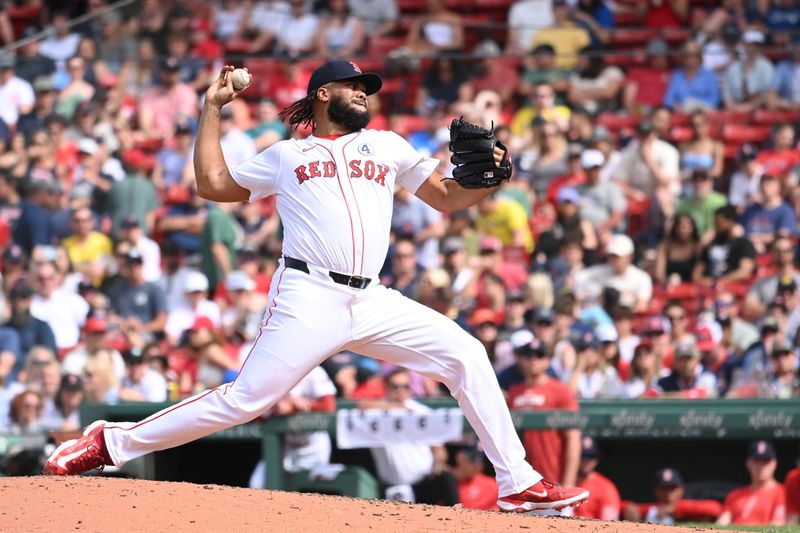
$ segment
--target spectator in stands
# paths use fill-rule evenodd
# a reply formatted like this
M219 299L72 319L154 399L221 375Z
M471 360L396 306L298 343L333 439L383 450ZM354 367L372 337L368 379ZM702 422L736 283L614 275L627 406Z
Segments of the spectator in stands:
M155 402L165 402L167 398L167 382L165 378L147 364L144 352L141 348L133 347L123 355L126 365L126 375L122 381L119 395L120 401Z
M239 36L247 21L248 12L246 3L239 0L222 0L214 3L211 15L212 26L214 29L215 35L222 43L233 39Z
M225 343L220 333L211 320L204 316L200 316L189 329L185 337L185 342L182 349L171 353L169 357L169 365L171 370L175 372L178 388L181 396L187 396L206 389L215 387L232 380L240 368L240 363L235 356L225 349Z
M0 120L9 128L13 128L21 116L29 113L33 110L35 102L35 95L31 83L17 76L15 72L16 60L10 53L0 54Z
M403 188L397 188L393 198L393 210L391 224L391 230L396 235L408 236L414 240L417 246L418 262L424 268L435 268L439 266L439 240L444 234L445 223L441 213L431 207Z
M87 362L82 375L84 383L85 397L86 402L115 405L118 402L119 382L112 365L110 358L106 352L99 352L96 357Z
M756 525L784 525L786 518L786 494L783 486L775 480L774 475L777 463L775 450L771 442L764 440L757 440L750 444L747 456L746 465L751 481L749 485L735 490L727 495L723 504L722 512L716 522L719 525L739 524Z
M773 346L770 359L770 367L766 377L766 382L759 395L760 397L786 399L797 397L800 393L800 374L798 374L798 356L796 347L784 342L778 342Z
M606 359L599 354L600 343L593 331L587 331L579 335L574 343L577 354L575 367L569 378L567 384L579 399L618 398L622 393L622 385L616 369L608 363Z
M130 243L132 249L136 249L141 255L143 259L144 277L147 282L155 282L161 278L161 250L158 244L150 238L146 236L135 215L130 215L124 219L121 225L121 237L125 240Z
M539 30L552 26L554 19L554 10L552 0L515 0L508 11L507 24L509 31L506 48L506 52L510 54L524 53L530 50L536 34Z
M800 29L800 6L798 6L796 0L778 0L771 3L763 19L767 26L776 45L780 46L785 45L790 42L797 42L797 36L796 32Z
M633 114L645 114L662 105L664 100L670 78L669 61L669 45L662 38L654 38L648 41L645 51L645 59L642 65L637 64L630 67L625 77L622 99L624 109Z
M575 23L573 9L566 0L553 0L553 24L536 32L532 44L534 48L541 44L550 44L556 50L556 65L562 68L573 69L577 62L579 51L591 44L591 38L588 31Z
M443 52L461 50L464 45L464 29L463 22L458 14L448 9L442 0L428 0L428 11L414 19L408 31L406 45L412 54L423 56L435 56Z
M625 77L624 73L616 66L604 64L600 49L585 48L580 51L575 68L569 80L570 84L567 95L570 104L574 107L581 107L594 114L603 111L616 110L619 106L619 99Z
M63 240L63 245L75 269L83 273L88 277L94 273L94 265L107 261L112 254L112 243L108 236L103 233L93 229L95 220L94 213L88 208L81 208L73 211L71 218L72 235Z
M501 49L495 41L485 40L476 46L474 53L479 60L477 71L470 81L473 90L476 95L485 90L496 91L505 107L512 102L512 97L519 86L519 75L516 69L501 59Z
M434 111L435 109L450 106L458 102L462 103L471 101L473 93L471 85L468 81L468 76L462 62L446 56L438 56L434 60L429 70L425 72L421 85L418 90L416 98L416 108L418 113L423 115Z
M395 31L399 18L399 10L395 0L348 0L349 8L363 19L366 35L371 38L392 35Z
M209 283L207 277L200 272L188 272L184 279L183 289L186 297L185 302L169 310L164 328L164 333L173 345L177 345L183 335L196 321L201 316L209 319L216 329L221 326L221 311L216 302L208 299L209 289Z
M328 11L321 21L318 32L317 53L321 56L331 59L338 58L350 58L356 56L364 45L365 39L364 24L362 18L363 14L351 11L346 0L328 0Z
M665 238L659 241L657 249L655 277L656 282L674 284L692 282L692 275L700 255L700 235L694 218L687 213L682 212L676 215Z
M757 160L759 151L754 144L746 143L740 147L736 154L735 161L735 169L730 178L728 197L729 203L737 207L738 210L742 211L746 205L753 203L758 199L760 178L763 173L763 167Z
M680 192L679 153L671 144L659 138L652 121L644 120L637 125L638 139L628 145L622 153L617 173L616 180L628 198L640 202L652 197L654 206L664 217L669 218L673 215L675 199Z
M739 355L743 354L752 344L758 341L759 335L757 328L748 321L739 318L740 312L741 298L729 290L717 290L714 305L715 317L723 326L730 329L728 343L730 347Z
M768 91L771 85L774 71L773 65L761 52L762 45L765 41L764 34L757 30L748 30L743 35L744 48L742 57L736 59L728 65L722 83L723 100L726 108L738 111L749 111L762 106L766 103Z
M158 83L145 90L140 99L138 111L138 119L140 123L140 128L152 137L159 138L170 138L174 135L176 123L194 123L198 116L198 98L196 92L188 85L180 81L180 62L174 58L166 58L159 64Z
M419 266L416 246L412 240L405 236L396 240L392 249L390 258L391 264L391 276L384 284L399 291L406 296L413 298L416 293L422 271L422 268Z
M455 452L455 466L452 471L458 482L459 499L462 506L467 509L490 510L495 510L498 491L495 479L484 474L484 453L473 447L465 446Z
M388 443L383 447L370 449L377 470L379 481L389 488L406 486L405 492L417 503L437 504L451 506L458 503L458 488L456 479L446 468L447 452L444 446L431 446L409 442L407 443ZM412 399L409 371L398 367L386 375L384 379L386 386L386 399L376 401L364 401L359 404L360 408L395 409L399 408L418 413L426 412L431 409Z
M685 177L689 175L696 170L705 170L713 180L722 176L724 157L724 145L711 136L708 118L703 111L696 111L691 116L692 138L679 146L681 157L681 170Z
M226 277L224 287L231 301L229 306L223 311L221 320L224 334L230 339L246 341L255 338L260 327L262 315L267 303L266 295L256 291L256 283L247 273L241 270L232 272Z
M647 308L652 295L652 280L645 272L632 264L634 249L633 241L626 235L617 234L611 237L606 248L609 262L589 267L576 274L576 286L584 286L584 284L596 284L602 288L611 287L620 292L620 301L631 305L635 311Z
M710 71L702 67L702 52L700 46L693 41L687 41L682 50L682 68L673 71L664 100L664 105L668 108L686 113L700 109L719 108L721 101L720 92L716 76Z
M62 350L73 347L78 343L81 326L84 322L88 311L88 305L84 299L67 289L63 285L63 275L52 262L44 262L35 267L33 279L35 283L36 292L31 301L31 314L35 317L48 323L53 331L58 349Z
M530 343L528 350L532 356L518 359L525 381L510 388L508 392L508 403L511 410L542 410L557 409L578 411L577 400L567 386L547 375L551 359L550 354L542 348L541 341L535 338ZM580 430L571 428L562 430L527 430L523 432L523 442L528 455L527 459L539 472L546 471L565 486L575 486L580 457Z
M743 237L736 236L734 230L737 218L736 209L729 205L718 209L715 214L713 239L703 249L701 253L701 260L694 266L693 281L710 287L714 282L725 281L735 282L749 280L754 271L755 248L749 240Z
M320 20L318 16L308 11L305 0L290 0L290 17L281 32L277 34L275 49L279 55L292 59L306 57L315 51L317 44L317 37L320 27Z
M25 357L34 346L44 346L55 352L57 348L53 331L46 322L35 317L31 314L31 303L34 292L30 285L24 280L20 279L10 288L9 295L11 313L8 322L4 325L16 331L19 338L19 356L12 371L13 376L24 367Z
M795 237L797 233L797 220L795 210L784 201L782 194L782 184L777 178L769 174L763 174L760 181L760 193L761 201L750 205L746 208L740 219L740 223L744 229L745 235L753 244L758 254L766 253L770 248L774 239L778 236Z
M71 32L70 17L68 12L64 10L52 12L50 23L50 35L41 42L39 49L41 54L54 60L58 64L59 69L63 70L65 61L76 54L81 38L80 34Z
M270 99L264 97L259 103L256 113L256 125L245 132L255 143L257 152L262 151L278 141L283 139L287 136L288 130L278 115L279 111L275 103ZM371 107L371 113L374 113L374 108Z
M546 122L541 127L541 144L538 156L532 164L522 169L530 176L528 184L538 198L544 198L550 181L554 178L567 173L568 146L565 135L559 128L556 122Z
M131 249L125 259L129 273L118 295L111 300L111 308L114 314L113 319L120 327L124 333L142 335L147 342L163 332L167 317L164 294L156 284L145 281L144 276L143 259L138 250Z
M566 106L556 104L556 87L545 82L531 87L530 95L533 104L524 106L517 111L512 119L511 128L512 133L519 136L523 135L526 129L535 124L535 120L541 121L541 141L543 145L548 141L545 141L547 125L552 124L558 132L565 132L569 129L570 109Z
M686 197L677 205L676 214L689 214L696 225L696 229L702 240L707 240L714 224L714 217L717 210L727 204L727 200L724 195L714 190L714 184L713 177L707 169L697 169L691 172L691 189Z
M679 27L685 25L689 18L689 6L690 2L687 0L671 0L667 2L663 2L659 0L647 0L635 3L635 9L641 23L645 26L654 28L673 27Z
M87 66L86 61L82 58L77 56L70 58L67 62L66 67L69 78L67 85L60 90L58 96L56 103L56 112L68 119L71 119L80 105L84 103L92 100L95 94L95 88L86 80L87 76Z
M633 358L630 362L630 372L627 380L623 385L622 398L646 398L658 395L657 382L668 375L669 371L663 367L663 363L656 354L652 342L648 339L644 339L634 348Z
M517 91L526 98L526 105L537 105L536 91L540 85L547 84L554 90L552 105L556 102L556 93L565 93L569 87L570 70L556 66L556 56L554 47L549 44L541 44L532 50L529 56L524 58L524 68ZM531 116L525 119L528 121L534 117ZM564 108L567 113L570 109Z
M576 486L588 489L592 495L592 501L575 509L574 516L604 520L619 520L621 507L621 499L618 490L612 481L596 471L601 455L594 439L588 436L584 436L581 441L581 457Z
M671 468L657 470L654 489L655 503L629 504L625 506L623 513L623 519L635 522L673 524L677 521L689 521L694 520L702 522L717 518L722 510L719 502L715 500L693 500L684 498L685 488L683 478L678 470Z
M126 171L126 176L122 181L114 182L109 193L107 211L112 223L112 234L117 235L120 230L123 221L132 215L135 216L141 228L149 233L154 225L155 210L160 206L159 198L151 180L144 175L146 162L144 154L138 150L133 150L122 155Z
M787 475L784 481L784 485L786 494L787 510L786 525L795 525L800 524L800 446L796 455L796 463L797 467L790 471Z
M536 352L540 352L543 357L550 351L542 340L536 338L530 329L523 327L510 334L508 342L512 352L514 361L512 364L498 369L497 374L499 384L506 397L510 388L525 382L525 373L530 363L524 360L537 356ZM535 339L540 342L533 343Z
M580 161L585 175L585 182L576 188L581 198L580 209L581 218L587 221L594 227L602 247L608 242L614 232L623 229L627 204L624 194L619 186L614 182L603 182L601 176L605 162L605 156L599 150L587 149L581 155Z
M747 319L755 320L763 316L767 309L767 305L775 300L778 295L778 290L782 284L793 281L796 286L800 286L800 274L795 266L795 249L792 239L785 236L778 236L772 244L772 262L775 274L756 280L750 288L744 303L744 314Z
M84 398L84 385L81 377L73 374L63 374L54 401L52 409L44 413L44 424L49 430L56 431L77 431L81 429L80 418L80 406Z
M767 106L782 109L795 109L800 102L800 89L794 81L800 73L800 44L796 43L789 46L791 54L790 58L780 61L776 67L771 82L771 86L767 94Z
M35 390L26 390L16 395L11 401L9 415L11 424L8 429L8 433L14 435L24 435L41 434L44 430L42 423L42 417L44 409L44 401L41 393Z
M677 341L675 348L675 357L672 371L669 375L658 380L657 387L662 396L688 399L709 398L715 397L717 393L717 386L715 376L707 371L703 370L700 364L700 354L694 336L687 336Z
M451 280L450 288L454 296L454 303L462 312L472 307L475 294L475 285L477 278L475 270L468 263L468 259L463 238L456 236L449 236L442 241L443 266L449 275Z
M51 58L44 56L40 53L41 40L35 39L25 44L18 50L17 59L15 70L17 76L34 85L37 78L44 77L49 77L53 75L56 69L55 62ZM40 32L40 29L35 26L27 26L21 35L21 39L27 39Z
M533 248L533 239L525 210L517 202L501 197L494 192L479 202L478 207L479 214L475 222L476 227L482 234L495 236L499 239L503 247L513 247L522 248L529 254Z
M201 235L201 246L202 270L208 279L208 285L214 289L227 274L236 269L236 259L235 250L240 229L237 222L232 216L233 204L223 203L213 203L208 210Z
M87 363L96 357L108 358L115 376L118 380L123 378L125 374L125 362L121 354L110 346L109 339L109 322L104 316L88 316L82 330L82 342L63 356L63 373L81 375Z
M788 123L776 125L773 131L772 147L759 152L756 160L763 168L763 173L771 175L782 180L795 170L800 161L800 153L795 146L795 129L793 125Z
M253 37L247 48L248 53L270 52L278 35L283 31L290 17L290 5L283 0L264 0L250 6L244 22L249 33Z
M549 259L555 257L561 244L566 240L579 243L581 248L585 254L592 254L597 251L598 243L596 231L590 221L582 217L578 211L580 204L587 202L574 187L562 187L555 198L556 204L556 218L551 229L540 234L536 249L536 253L545 253Z

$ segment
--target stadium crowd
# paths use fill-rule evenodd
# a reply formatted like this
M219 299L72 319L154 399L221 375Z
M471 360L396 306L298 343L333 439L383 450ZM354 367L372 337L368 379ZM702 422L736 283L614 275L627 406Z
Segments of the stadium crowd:
M206 202L195 191L192 161L193 141L203 93L224 62L246 65L254 75L253 86L223 111L221 129L225 159L231 167L280 140L308 132L287 130L277 112L305 94L310 71L325 57L354 58L362 68L384 74L384 91L370 98L371 127L396 130L421 153L441 159L440 172L449 173L448 125L455 116L493 128L512 153L515 177L474 208L443 216L403 189L395 192L391 245L381 282L455 319L484 344L512 409L577 408L577 401L599 398L788 398L800 396L800 273L797 269L800 156L796 134L800 113L800 3L793 0L658 1L548 0L377 0L141 1L110 11L103 0L76 2L28 0L0 10L0 41L14 49L0 54L0 430L15 433L78 430L81 402L173 401L233 379L259 328L281 243L281 225L272 199L237 205ZM340 352L321 365L339 397L364 401L386 398L393 368L358 354ZM439 385L412 373L406 385L414 398L447 395ZM550 475L569 484L579 481L579 434L571 434L571 475ZM313 409L316 403L288 398L276 414ZM526 446L552 446L554 441L531 432ZM476 455L467 452L458 461L468 473ZM73 25L76 15L97 14Z

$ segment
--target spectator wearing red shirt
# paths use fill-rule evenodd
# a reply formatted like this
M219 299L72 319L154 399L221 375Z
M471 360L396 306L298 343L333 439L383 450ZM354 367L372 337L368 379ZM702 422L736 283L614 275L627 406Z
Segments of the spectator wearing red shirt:
M786 501L787 505L786 514L786 525L795 525L800 524L800 448L798 448L796 460L798 466L788 473L784 481L784 485L786 493Z
M600 455L599 451L593 438L586 436L581 440L581 459L578 471L577 486L589 490L592 496L588 502L576 508L574 512L575 516L605 520L618 520L620 515L621 501L618 490L612 481L596 471Z
M773 145L772 149L764 150L760 152L756 159L757 163L761 164L764 173L779 178L785 178L800 162L800 152L794 147L795 137L795 128L790 124L782 124L776 128L773 137Z
M668 43L660 38L654 38L647 43L645 52L646 56L643 64L631 67L626 76L623 92L623 105L628 112L636 114L643 114L662 106L671 74L669 67L668 55L669 51Z
M777 464L775 449L770 441L758 440L751 443L748 451L746 465L751 481L750 485L734 490L727 495L723 504L723 511L715 523L719 525L784 525L786 518L786 495L784 487L774 479L774 475Z
M706 521L715 519L719 516L722 507L720 503L715 500L696 500L684 499L684 483L678 470L671 468L665 468L657 471L654 491L655 503L641 503L625 502L623 508L623 518L627 521L667 524L672 524L676 521Z
M489 510L497 510L497 504L498 487L494 477L488 476L484 473L484 454L473 447L466 447L456 452L455 458L455 467L453 472L458 482L459 499L463 507L468 509Z
M551 357L544 344L538 339L534 338L526 349L519 348L516 353L520 355L518 363L525 378L524 383L510 387L508 397L508 404L511 410L557 410L578 411L578 404L574 394L562 383L550 377L547 372L551 362ZM523 441L527 454L527 460L546 478L559 480L563 486L575 486L580 456L580 430L572 428L561 430L528 430L523 433Z

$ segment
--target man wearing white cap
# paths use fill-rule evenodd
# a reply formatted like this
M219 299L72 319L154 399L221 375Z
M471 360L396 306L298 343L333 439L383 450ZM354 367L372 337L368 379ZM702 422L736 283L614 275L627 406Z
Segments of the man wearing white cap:
M583 200L580 206L580 214L581 218L588 221L594 226L601 244L607 243L613 231L619 229L624 220L627 202L621 188L614 182L601 182L601 173L606 160L602 152L596 149L587 149L581 155L581 163L585 176L585 182L576 188Z
M169 311L165 328L168 339L175 344L179 342L181 335L190 328L197 318L203 316L208 318L218 328L221 322L221 312L219 306L208 298L209 281L203 273L196 271L191 271L185 276L183 289L186 296L186 303Z
M577 272L575 278L576 286L586 286L592 283L598 284L603 288L614 288L620 293L620 303L628 305L636 312L646 309L652 296L652 280L647 273L632 264L632 260L634 252L634 243L627 235L615 234L609 240L605 250L609 259L607 263L595 265Z
M749 111L764 104L773 79L774 68L771 62L760 52L765 40L764 34L757 30L748 30L743 35L744 53L727 67L721 85L725 107L739 111Z

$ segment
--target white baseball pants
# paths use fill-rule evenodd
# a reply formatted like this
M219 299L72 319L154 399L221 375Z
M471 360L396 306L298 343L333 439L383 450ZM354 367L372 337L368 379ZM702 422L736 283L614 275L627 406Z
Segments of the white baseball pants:
M444 383L458 401L462 410L481 441L487 456L495 468L500 496L515 494L538 482L542 477L525 460L525 452L513 425L508 409L483 346L450 319L373 281L367 289L356 289L334 283L325 269L309 265L310 273L284 267L282 258L270 288L269 303L258 337L237 378L232 382L194 396L136 423L108 423L104 435L110 457L117 466L148 453L178 446L220 430L250 421L266 411L317 365L334 353L347 350L385 360Z

